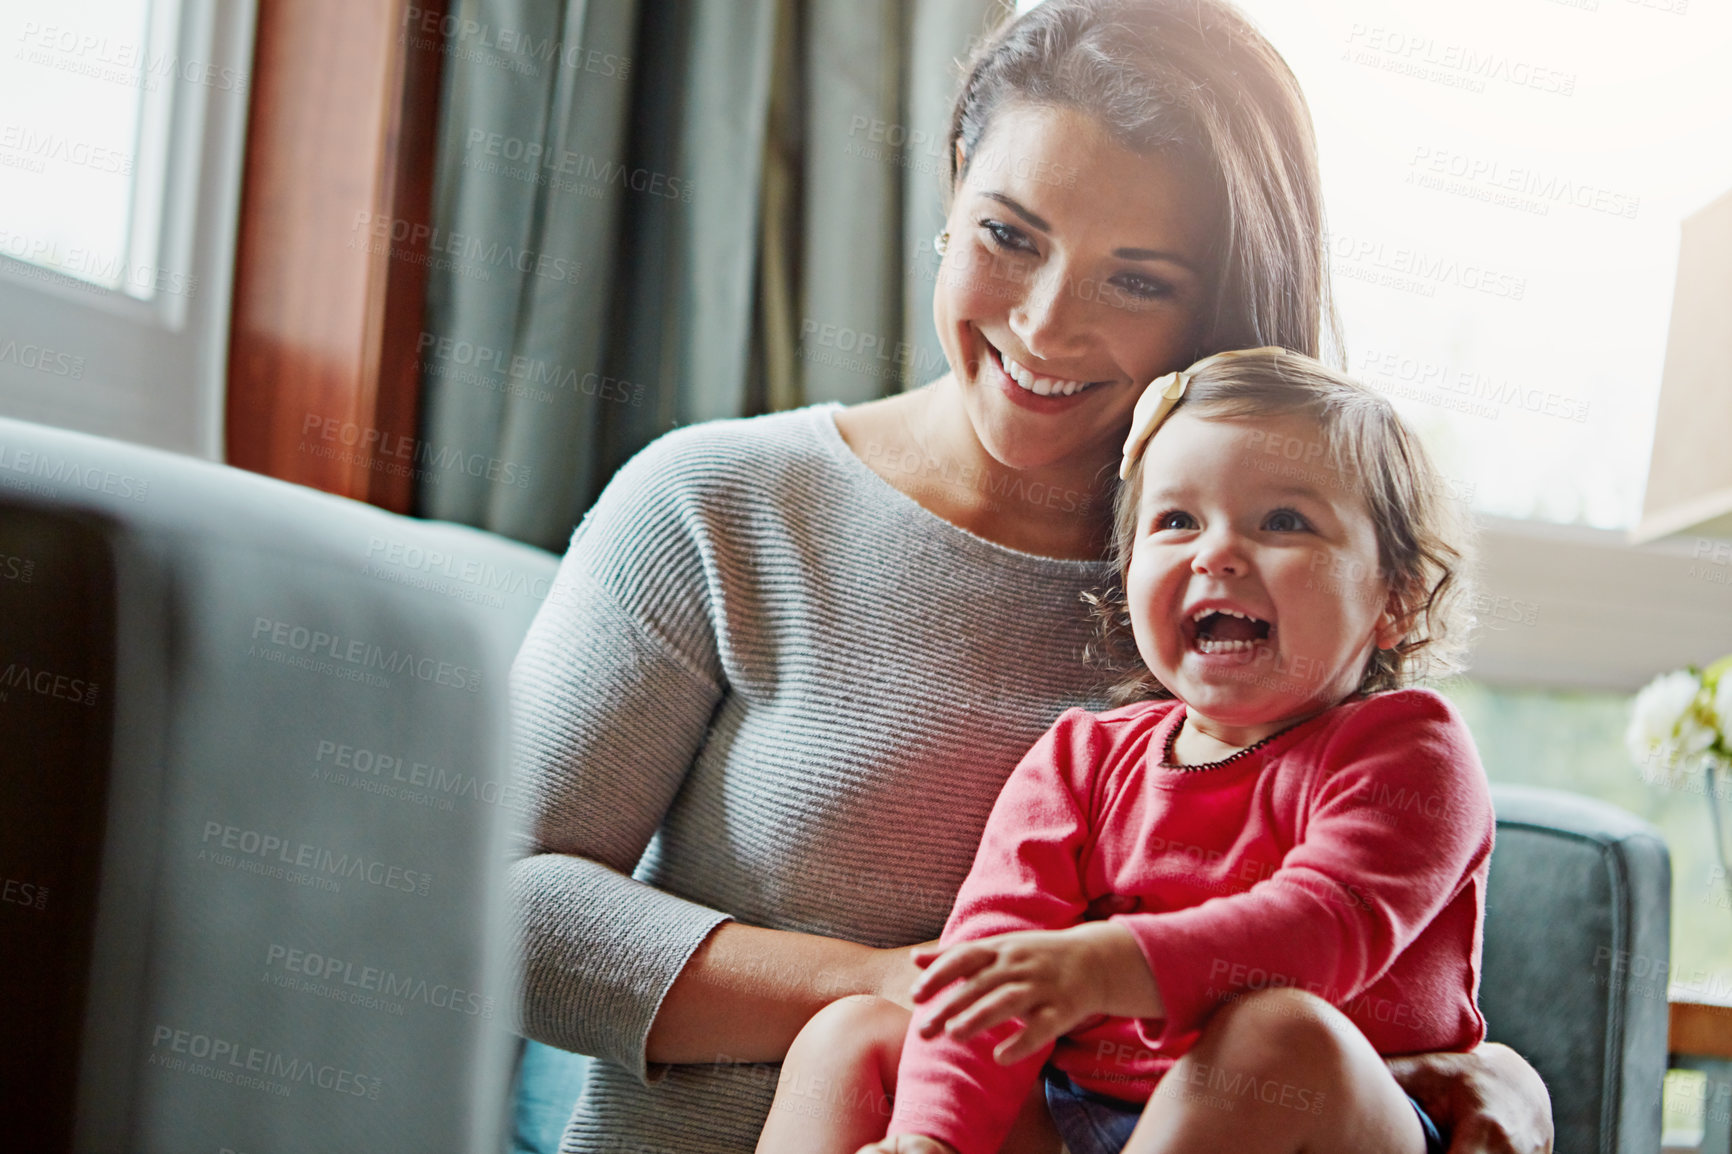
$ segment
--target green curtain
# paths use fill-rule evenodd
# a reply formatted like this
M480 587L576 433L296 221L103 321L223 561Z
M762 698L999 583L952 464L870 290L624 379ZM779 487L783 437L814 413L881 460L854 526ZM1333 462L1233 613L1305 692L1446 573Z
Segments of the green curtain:
M446 49L428 307L421 347L423 434L433 463L417 480L418 513L468 523L558 551L612 470L651 439L680 424L829 400L866 400L935 377L943 366L930 318L948 106L961 60L1006 9L996 0L457 0L444 27Z

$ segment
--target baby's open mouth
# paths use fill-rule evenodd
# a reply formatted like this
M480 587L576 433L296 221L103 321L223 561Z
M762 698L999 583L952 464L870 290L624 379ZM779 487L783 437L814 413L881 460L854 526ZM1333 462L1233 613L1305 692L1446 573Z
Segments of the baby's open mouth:
M1192 649L1207 654L1249 653L1271 637L1274 628L1270 622L1232 609L1202 609L1193 614L1189 622Z

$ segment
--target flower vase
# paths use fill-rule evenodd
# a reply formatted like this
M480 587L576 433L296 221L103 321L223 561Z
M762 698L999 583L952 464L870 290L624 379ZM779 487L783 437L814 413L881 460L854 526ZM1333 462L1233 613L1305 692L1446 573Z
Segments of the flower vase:
M1710 757L1706 759L1705 771L1706 801L1718 867L1717 879L1726 889L1726 904L1732 909L1732 840L1728 840L1732 832L1732 768L1715 757Z

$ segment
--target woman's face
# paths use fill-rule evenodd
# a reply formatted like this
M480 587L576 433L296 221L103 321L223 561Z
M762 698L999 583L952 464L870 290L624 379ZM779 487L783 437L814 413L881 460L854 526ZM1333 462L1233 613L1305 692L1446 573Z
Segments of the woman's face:
M997 110L956 192L948 221L949 240L935 291L935 322L978 441L996 460L1017 469L1115 459L1136 400L1149 381L1194 360L1213 274L1206 261L1216 218L1204 182L1174 156L1135 153L1120 146L1092 116L1072 108L1013 102Z

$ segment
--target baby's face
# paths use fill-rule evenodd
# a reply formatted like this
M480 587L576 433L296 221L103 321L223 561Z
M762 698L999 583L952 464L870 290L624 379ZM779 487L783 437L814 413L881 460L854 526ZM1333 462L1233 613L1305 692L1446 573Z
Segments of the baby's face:
M1400 638L1386 580L1379 572L1375 528L1355 479L1330 466L1319 426L1304 416L1219 420L1196 417L1182 408L1159 429L1146 448L1135 544L1125 586L1138 650L1151 671L1194 713L1223 726L1269 732L1334 704L1355 692L1372 648L1391 646Z

